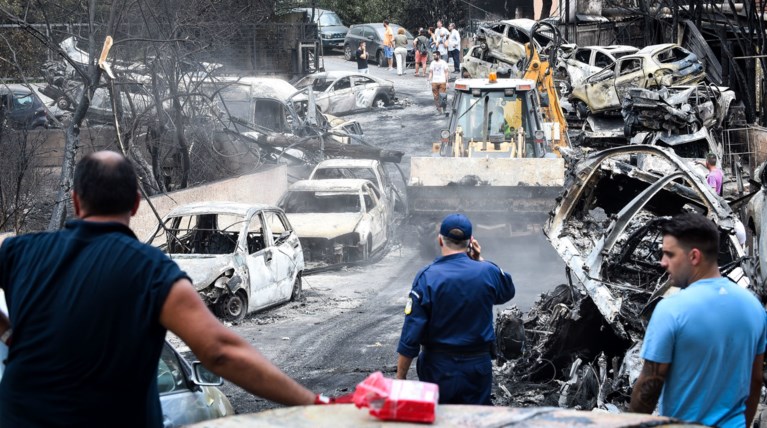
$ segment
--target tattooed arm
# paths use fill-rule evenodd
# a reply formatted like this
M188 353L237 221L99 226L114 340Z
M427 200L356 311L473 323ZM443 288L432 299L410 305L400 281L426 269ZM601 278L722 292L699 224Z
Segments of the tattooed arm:
M667 363L657 363L649 360L645 360L641 373L633 388L630 406L630 412L651 414L655 409L665 381L670 365Z

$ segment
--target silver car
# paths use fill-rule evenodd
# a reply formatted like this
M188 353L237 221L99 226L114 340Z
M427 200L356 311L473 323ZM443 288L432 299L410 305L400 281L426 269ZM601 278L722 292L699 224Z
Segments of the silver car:
M163 348L158 366L157 378L158 388L163 415L163 426L167 428L176 427L207 420L233 415L234 411L228 398L216 387L223 383L222 379L208 371L198 362L191 364L178 353L167 341Z

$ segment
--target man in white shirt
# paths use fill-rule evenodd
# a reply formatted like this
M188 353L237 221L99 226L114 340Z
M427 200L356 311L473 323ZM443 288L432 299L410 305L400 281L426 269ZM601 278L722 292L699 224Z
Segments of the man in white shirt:
M448 52L448 57L453 60L454 73L458 73L460 70L460 49L461 39L460 34L456 28L454 23L449 23Z
M436 26L435 32L435 36L436 46L438 51L442 57L446 57L448 50L447 51L449 32L447 29L443 27L443 24L441 20L438 20Z
M442 101L442 93L446 98L446 92L449 73L447 63L441 59L440 51L438 51L434 53L434 58L429 67L429 79L431 83L433 96L438 114L443 114L445 106Z

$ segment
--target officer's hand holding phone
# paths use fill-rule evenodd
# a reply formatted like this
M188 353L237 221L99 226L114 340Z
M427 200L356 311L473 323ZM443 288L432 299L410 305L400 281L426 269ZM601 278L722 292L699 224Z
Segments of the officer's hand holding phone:
M471 237L467 251L468 256L474 260L479 261L484 260L481 256L481 247L478 241Z

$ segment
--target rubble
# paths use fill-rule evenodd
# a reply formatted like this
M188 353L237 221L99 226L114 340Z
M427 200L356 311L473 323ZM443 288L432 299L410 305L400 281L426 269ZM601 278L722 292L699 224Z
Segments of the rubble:
M496 394L496 404L517 406L548 405L588 410L597 408L612 412L625 410L630 400L630 389L641 367L640 350L645 328L655 305L665 294L679 291L669 283L667 274L660 266L662 236L660 232L660 222L678 213L692 211L705 214L716 222L722 233L720 260L722 274L744 287L756 284L752 265L734 234L737 218L688 163L667 149L644 145L638 145L605 150L592 154L570 167L563 195L544 228L546 236L566 263L569 282L541 296L531 310L523 315L516 309L503 311L496 320L500 368L496 374L501 387ZM648 172L630 162L637 155L652 157L656 163L665 162L671 172L666 174ZM754 288L757 294L764 297L763 288Z

